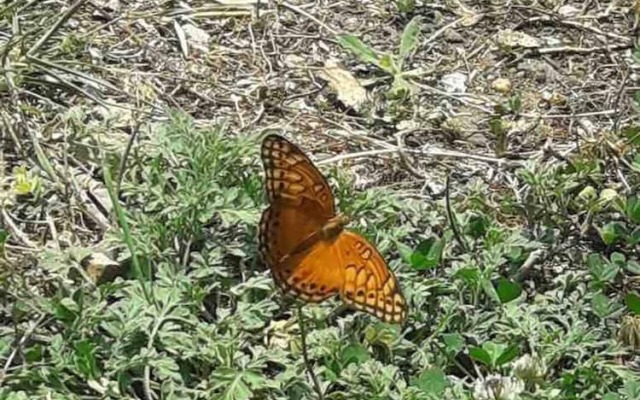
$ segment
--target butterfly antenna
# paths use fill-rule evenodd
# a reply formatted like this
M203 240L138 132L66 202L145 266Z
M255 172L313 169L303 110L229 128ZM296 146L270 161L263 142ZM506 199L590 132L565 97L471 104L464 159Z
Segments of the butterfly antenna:
M302 310L302 305L298 305L298 320L300 328L301 339L303 358L308 372L313 382L316 393L317 392L319 400L324 400L324 398L320 384L317 377L314 372L313 367L310 362L307 351L306 336L306 328Z

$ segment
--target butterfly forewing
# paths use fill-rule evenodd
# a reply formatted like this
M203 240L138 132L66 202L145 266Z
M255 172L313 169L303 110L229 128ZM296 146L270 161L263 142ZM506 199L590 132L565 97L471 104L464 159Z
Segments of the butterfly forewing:
M318 234L318 227L323 225L324 220L318 217L318 213L308 212L305 208L291 206L285 203L279 203L277 202L266 209L263 213L260 225L260 231L259 235L260 243L260 250L264 260L269 265L271 269L282 269L281 261L288 256L292 255L293 250L299 245L302 239L311 237Z
M266 178L266 191L271 204L276 201L285 201L295 205L300 205L306 201L316 203L320 208L322 215L328 219L335 216L335 206L331 190L325 178L312 163L310 159L294 145L282 137L275 135L269 135L263 140L262 149L262 157Z

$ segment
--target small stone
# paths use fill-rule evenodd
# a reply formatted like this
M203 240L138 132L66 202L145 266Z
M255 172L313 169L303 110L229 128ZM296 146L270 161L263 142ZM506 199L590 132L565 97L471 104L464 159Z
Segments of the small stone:
M509 93L511 90L511 81L505 78L498 78L494 80L492 84L492 88L496 91L503 94Z
M210 36L206 31L195 26L191 24L187 24L182 27L191 46L203 52L207 52L209 44Z
M464 93L466 90L466 82L467 78L466 74L458 72L453 72L455 73L448 74L442 77L441 82L443 87L446 92L451 93Z
M535 48L540 47L540 41L536 38L532 36L519 31L514 31L510 29L505 29L498 32L496 36L496 42L502 46L508 48L516 48L520 47L525 48Z
M580 13L580 10L570 5L562 5L557 11L559 15L566 17L573 17Z
M412 120L402 120L396 125L396 129L399 131L409 130L413 129L417 129L420 125L418 123Z

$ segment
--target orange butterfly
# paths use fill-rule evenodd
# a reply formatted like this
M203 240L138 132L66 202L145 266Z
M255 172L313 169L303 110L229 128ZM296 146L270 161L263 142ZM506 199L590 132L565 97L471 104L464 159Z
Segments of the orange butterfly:
M309 302L320 302L336 294L348 305L376 316L386 322L402 323L406 319L407 305L394 275L376 248L360 235L344 229L349 220L346 216L336 214L333 195L327 181L304 153L292 143L280 136L271 134L264 139L261 151L265 172L269 207L263 212L259 229L260 251L264 261L270 268L276 284L285 291Z

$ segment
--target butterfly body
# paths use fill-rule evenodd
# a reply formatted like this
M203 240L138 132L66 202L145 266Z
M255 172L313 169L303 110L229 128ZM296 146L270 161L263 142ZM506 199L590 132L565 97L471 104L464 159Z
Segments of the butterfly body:
M363 237L345 228L349 221L347 216L336 213L333 195L327 182L305 154L287 140L277 135L268 135L262 143L262 156L266 178L266 186L269 205L262 214L259 237L262 258L271 270L276 284L285 291L308 302L319 302L337 294L351 307L370 313L387 322L403 322L406 317L406 303L395 277L378 251Z

